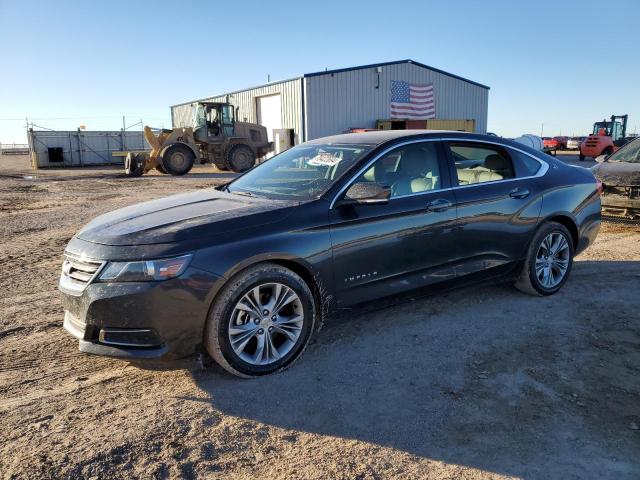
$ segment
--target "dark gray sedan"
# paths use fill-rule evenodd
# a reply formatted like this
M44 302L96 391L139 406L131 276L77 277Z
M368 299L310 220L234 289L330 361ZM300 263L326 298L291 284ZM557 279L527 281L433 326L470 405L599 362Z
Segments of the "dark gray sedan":
M508 276L521 291L540 296L556 293L568 279L574 257L595 239L600 225L600 194L593 174L587 169L569 166L541 152L499 137L453 132L415 131L381 131L332 136L300 144L256 167L226 185L134 205L98 217L77 233L67 245L60 283L65 311L64 327L78 339L82 352L136 359L186 355L201 346L228 372L247 377L272 373L290 365L302 353L312 335L329 312L415 289Z

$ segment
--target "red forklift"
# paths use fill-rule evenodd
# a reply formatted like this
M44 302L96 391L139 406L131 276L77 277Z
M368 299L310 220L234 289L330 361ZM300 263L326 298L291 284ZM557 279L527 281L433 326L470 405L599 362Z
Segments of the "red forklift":
M628 115L611 115L610 121L604 120L600 122L594 122L593 131L580 145L580 151L579 160L583 160L587 157L595 158L601 155L610 155L623 145L626 134Z

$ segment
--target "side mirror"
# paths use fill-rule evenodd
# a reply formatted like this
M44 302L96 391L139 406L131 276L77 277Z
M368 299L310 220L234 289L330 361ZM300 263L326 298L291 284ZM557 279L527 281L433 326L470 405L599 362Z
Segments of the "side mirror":
M599 163L607 162L606 161L609 155L604 155L604 154L595 158L595 161Z
M354 183L346 192L343 199L338 202L338 205L378 205L388 203L391 195L391 191L390 187L381 185L382 184L371 182L363 182L359 183Z

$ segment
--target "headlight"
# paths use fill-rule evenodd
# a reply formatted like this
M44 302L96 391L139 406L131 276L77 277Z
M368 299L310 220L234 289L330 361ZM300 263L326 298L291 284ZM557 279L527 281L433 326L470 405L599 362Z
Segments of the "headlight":
M193 255L187 255L165 259L143 261L125 262L109 262L97 279L101 282L133 282L160 281L177 277L185 271Z

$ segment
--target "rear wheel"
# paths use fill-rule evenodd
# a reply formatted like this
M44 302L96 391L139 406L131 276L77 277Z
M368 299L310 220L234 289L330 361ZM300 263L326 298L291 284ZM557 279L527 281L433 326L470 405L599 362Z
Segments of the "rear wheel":
M223 171L228 171L229 169L225 163L224 161L214 161L214 164L218 170Z
M163 169L169 174L176 176L180 176L189 172L193 166L195 158L193 151L185 145L177 144L168 148L164 153L160 162Z
M313 295L304 280L292 271L276 264L264 263L245 270L230 280L215 300L205 327L204 344L208 352L217 363L232 374L243 377L252 377L270 374L288 367L300 356L308 343L314 328L315 312Z
M515 283L516 288L526 293L534 295L550 295L557 292L567 280L572 266L574 251L572 237L565 226L555 222L549 222L542 225L536 233L530 244L525 262L519 277Z
M244 144L238 144L230 147L225 153L225 163L228 168L234 172L241 173L253 167L256 159L255 154L249 146Z

